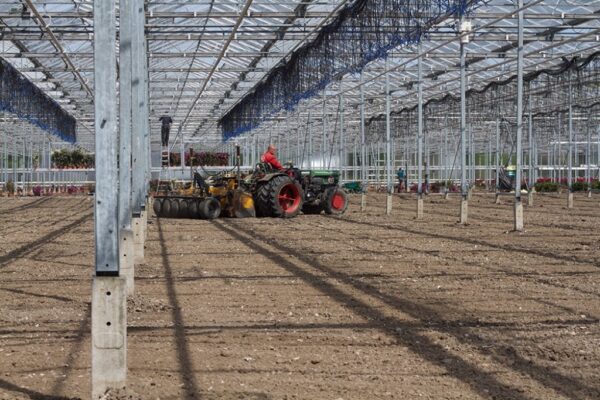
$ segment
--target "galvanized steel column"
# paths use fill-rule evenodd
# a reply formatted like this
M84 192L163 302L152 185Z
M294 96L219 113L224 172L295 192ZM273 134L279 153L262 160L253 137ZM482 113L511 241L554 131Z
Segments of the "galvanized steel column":
M517 112L516 121L517 125L516 140L516 156L515 199L514 228L517 232L523 230L523 212L521 200L522 159L523 108L523 74L524 70L523 49L523 10L518 11L518 37L517 60ZM518 5L520 10L523 6L523 0L519 0Z
M118 181L116 148L114 144L118 141L117 130L117 104L116 100L117 92L116 82L117 78L116 63L116 25L115 0L106 0L94 2L94 73L95 89L94 94L95 116L96 181L95 200L95 215L96 275L119 275L118 238L118 190L114 184Z
M133 0L120 0L119 58L119 178L119 224L120 230L124 229L131 230L131 202L132 176L131 172L132 126L132 51L133 40L132 33Z

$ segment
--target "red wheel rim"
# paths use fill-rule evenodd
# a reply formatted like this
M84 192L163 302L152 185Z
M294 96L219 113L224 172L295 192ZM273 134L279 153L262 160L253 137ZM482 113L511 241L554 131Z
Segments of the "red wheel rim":
M339 193L336 192L332 198L332 202L331 204L333 209L338 210L342 210L344 207L345 203L345 199L343 195Z
M298 208L300 204L300 194L298 189L296 185L291 183L282 187L278 197L279 203L283 211L287 213L291 213L295 212Z

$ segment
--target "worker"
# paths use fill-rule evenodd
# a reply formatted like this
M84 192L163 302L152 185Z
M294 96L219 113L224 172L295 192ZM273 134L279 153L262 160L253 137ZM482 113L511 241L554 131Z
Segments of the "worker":
M164 147L168 147L169 143L169 137L171 125L173 121L171 117L167 115L163 115L158 120L162 122L161 131L161 138L162 146Z
M403 185L405 178L405 173L401 166L397 172L397 176L399 181L398 188L398 193L400 193L403 187Z
M267 151L261 156L261 162L266 163L267 163L273 168L279 170L283 170L284 168L283 167L277 159L275 154L276 152L276 147L272 144L271 143L268 147Z

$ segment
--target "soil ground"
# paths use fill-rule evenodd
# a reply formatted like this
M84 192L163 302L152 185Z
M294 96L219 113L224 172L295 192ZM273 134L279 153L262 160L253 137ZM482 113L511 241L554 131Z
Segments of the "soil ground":
M136 294L128 303L128 390L112 397L126 399L517 399L600 399L600 206L598 198L575 197L575 209L566 209L566 195L536 195L534 207L525 207L525 233L512 233L512 205L508 197L498 206L489 195L475 195L470 204L470 225L458 225L459 198L426 197L424 220L415 221L416 199L395 196L392 216L384 215L385 196L370 194L367 213L359 212L359 196L352 196L350 208L344 217L303 216L290 220L261 219L179 220L150 218L145 263L136 267ZM0 399L89 399L90 387L90 293L94 259L92 200L84 197L54 198L0 199Z

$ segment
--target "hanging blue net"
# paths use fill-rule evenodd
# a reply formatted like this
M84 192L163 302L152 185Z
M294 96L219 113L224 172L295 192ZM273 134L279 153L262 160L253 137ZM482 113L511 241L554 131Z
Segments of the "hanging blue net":
M60 137L63 141L72 143L76 142L76 120L57 103L18 71L8 62L0 58L0 110L16 115L19 119L27 121L45 131Z
M471 11L480 0L434 0L426 1L404 0L357 0L343 9L333 22L323 28L315 40L296 51L284 65L270 72L268 76L253 92L248 94L228 113L221 118L220 123L224 140L238 136L259 126L261 122L284 110L293 110L300 100L314 96L331 82L347 73L357 73L369 62L386 57L389 51L399 46L417 43L434 24L452 15L461 16Z

